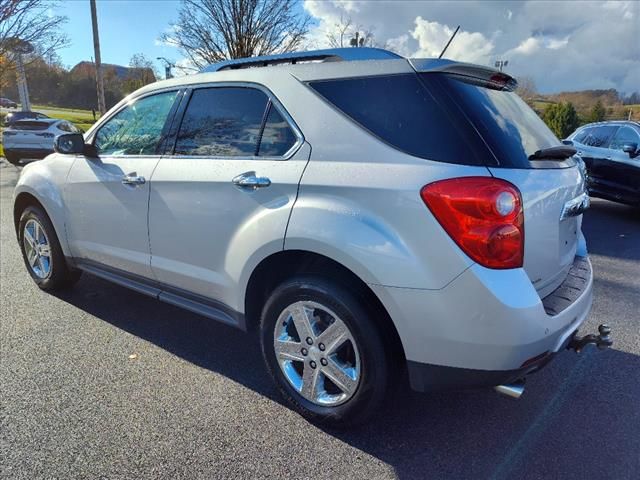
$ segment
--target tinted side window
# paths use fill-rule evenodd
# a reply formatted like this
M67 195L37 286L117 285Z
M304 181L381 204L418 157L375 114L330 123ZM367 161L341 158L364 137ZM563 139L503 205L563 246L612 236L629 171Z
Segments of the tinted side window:
M606 148L612 135L618 127L610 125L605 125L592 128L588 135L585 139L584 144L589 146L596 147Z
M175 150L176 155L232 156L256 156L259 136L268 99L266 94L257 89L240 87L216 87L195 90L189 102L178 133Z
M625 144L636 144L636 146L640 146L640 135L631 127L625 126L621 126L612 139L609 147L612 149L622 150Z
M95 137L94 143L100 154L109 155L144 155L155 154L162 135L163 129L178 92L166 92L142 98L134 103L126 107L111 118L99 129Z
M452 106L439 91L434 95L424 87L417 75L411 74L394 75L309 82L310 86L349 117L383 141L409 154L427 159L452 163L469 164L483 164L486 158L486 153L481 145L476 149L467 142L477 136L457 110L451 111Z
M297 141L296 135L290 126L273 104L271 104L262 135L258 153L259 156L282 156L286 154Z

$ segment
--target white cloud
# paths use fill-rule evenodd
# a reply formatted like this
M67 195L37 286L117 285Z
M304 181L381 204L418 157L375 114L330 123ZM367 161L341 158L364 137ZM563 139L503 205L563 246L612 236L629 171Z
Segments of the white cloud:
M461 30L453 41L446 54L449 58L491 65L497 58L509 60L508 72L518 76L531 76L541 91L547 92L588 88L616 88L627 93L640 88L640 53L637 20L640 16L640 1L600 2L559 1L549 2L537 0L522 1L472 0L462 2L440 1L406 1L380 2L351 0L347 2L306 0L303 7L318 21L309 34L315 48L327 48L326 33L342 17L351 17L354 22L366 28L373 27L377 44L386 46L405 56L438 56L457 24L462 22Z
M418 42L418 50L414 51L413 57L438 57L453 34L455 30L446 25L443 25L436 22L430 22L419 16L415 20L415 29L411 32L411 36ZM485 63L489 61L489 57L494 47L492 43L483 34L476 32L459 31L446 52L445 57L458 60L472 62Z

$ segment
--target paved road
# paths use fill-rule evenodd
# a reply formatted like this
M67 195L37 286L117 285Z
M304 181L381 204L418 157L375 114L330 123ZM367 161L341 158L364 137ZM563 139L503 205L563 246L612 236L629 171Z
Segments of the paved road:
M0 475L7 478L231 478L236 477L355 478L594 478L638 479L640 462L640 211L596 199L584 222L596 274L594 310L587 328L606 321L615 329L615 349L603 353L589 350L580 357L568 351L528 382L526 394L517 402L486 391L424 395L407 393L369 425L357 431L335 433L311 426L281 404L261 364L256 338L86 275L72 292L53 297L38 290L29 279L20 259L11 221L11 193L17 170L3 162L0 166L0 287L1 291L0 368Z

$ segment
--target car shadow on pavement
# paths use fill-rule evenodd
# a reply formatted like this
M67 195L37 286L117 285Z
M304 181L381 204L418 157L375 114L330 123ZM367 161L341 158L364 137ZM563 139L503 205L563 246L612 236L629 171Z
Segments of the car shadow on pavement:
M322 430L338 439L392 466L399 478L427 478L432 471L437 478L548 478L630 478L630 472L640 471L640 407L640 382L629 382L628 378L639 378L640 357L616 350L601 352L589 349L580 355L569 352L562 354L546 368L528 380L526 393L518 400L504 398L490 390L420 394L402 388L377 416L365 426L346 431ZM94 316L203 368L219 373L272 400L282 403L263 366L257 335L248 334L125 289L86 274L73 291L61 293L59 297ZM633 385L624 390L618 385Z
M610 256L632 260L640 260L640 249L637 245L640 241L640 207L634 207L599 199L592 199L591 207L585 212L582 228L587 240L588 249L590 254Z

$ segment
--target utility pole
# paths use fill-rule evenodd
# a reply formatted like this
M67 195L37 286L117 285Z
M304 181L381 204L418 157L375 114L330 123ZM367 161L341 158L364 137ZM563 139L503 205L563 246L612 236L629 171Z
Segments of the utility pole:
M31 111L31 106L29 98L26 75L24 66L23 55L31 54L34 50L33 45L29 42L16 37L9 37L2 40L3 47L8 51L13 53L16 63L16 71L18 94L22 110L27 111Z
M24 111L31 111L31 107L28 90L26 77L23 59L23 54L19 52L15 55L16 59L16 66L17 82L19 98L21 105L21 109Z
M174 77L171 71L172 67L175 67L175 64L166 58L164 57L156 57L157 60L162 60L165 64L165 79L169 79Z
M96 73L98 104L98 110L103 115L106 111L103 80L100 51L98 28L96 4L96 0L90 0L93 34L94 49Z

